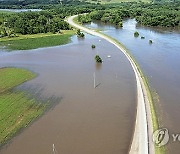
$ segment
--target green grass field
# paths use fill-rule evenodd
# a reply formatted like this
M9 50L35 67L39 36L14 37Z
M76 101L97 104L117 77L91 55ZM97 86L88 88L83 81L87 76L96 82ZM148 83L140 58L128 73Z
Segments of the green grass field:
M12 90L13 88L22 83L35 77L36 75L28 70L16 68L1 68L0 71L0 88L1 86L0 93L0 145L7 142L10 138L16 134L21 128L25 128L33 120L39 116L43 113L46 107L46 105L36 101L36 100L29 97L24 93L22 92L16 91L16 92Z
M7 49L10 49L10 51L15 50L26 50L39 48L43 47L47 47L61 45L66 44L70 42L70 37L75 34L75 31L71 30L66 30L68 31L62 31L62 34L54 34L50 33L44 34L24 35L20 35L17 37L11 38L5 37L7 38L1 38L0 41L0 46L6 46Z
M9 89L10 89L22 83L35 77L35 74L29 71L23 69L15 68L1 68L0 71L0 93L1 93L8 90Z

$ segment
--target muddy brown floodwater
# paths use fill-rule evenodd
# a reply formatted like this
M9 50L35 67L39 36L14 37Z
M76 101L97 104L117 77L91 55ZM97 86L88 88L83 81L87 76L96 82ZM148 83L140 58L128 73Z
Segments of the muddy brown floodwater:
M117 29L114 26L101 23L92 23L85 26L101 29L105 34L109 35L114 38L115 38L121 42L130 50L132 54L139 64L144 73L148 77L150 84L151 88L157 92L159 101L155 101L157 112L158 118L160 123L160 127L166 127L169 131L170 139L167 145L165 145L166 151L167 154L179 154L180 148L180 141L176 140L176 142L173 141L172 133L179 134L180 130L180 94L180 35L180 31L176 29L154 28L139 26L134 19L123 20L123 28ZM139 32L140 36L137 38L133 37L135 31ZM152 39L153 45L148 43L149 39ZM141 35L145 37L145 39L141 39Z
M136 83L133 71L129 63L121 52L115 47L106 41L87 34L85 40L78 40L75 35L72 38L72 43L62 46L32 50L30 51L0 52L0 67L9 66L21 67L26 68L38 73L38 77L18 87L18 88L23 90L34 89L31 93L36 92L36 89L40 88L41 90L40 95L48 97L55 96L63 99L56 106L14 138L0 150L0 154L48 154L53 153L53 143L58 153L67 154L124 154L128 152L131 141L135 121L136 101ZM94 56L98 53L104 61L102 65L97 65L94 60ZM93 73L96 72L96 85L98 85L95 90L93 86ZM96 49L91 49L92 44L96 44ZM107 55L111 55L111 58L107 58Z

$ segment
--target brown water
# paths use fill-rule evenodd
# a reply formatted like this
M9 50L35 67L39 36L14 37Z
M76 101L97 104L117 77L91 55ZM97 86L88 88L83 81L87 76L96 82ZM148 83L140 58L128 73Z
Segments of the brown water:
M159 96L159 102L155 105L159 107L158 111L160 115L159 119L161 123L162 127L167 127L171 135L174 133L180 133L180 120L179 122L180 114L180 68L180 31L167 29L153 28L143 27L136 25L136 21L134 19L131 19L124 21L122 29L116 29L114 26L101 23L92 23L88 26L94 28L99 28L105 33L117 39L125 45L131 52L140 65L143 71L148 78L152 89L155 89ZM167 149L167 153L172 154L179 154L180 148L180 141L173 142L170 135L170 142L165 146ZM133 35L136 30L140 33L140 36L145 36L145 39L141 39L140 37L136 38ZM148 43L149 39L153 39L153 44L151 45Z
M54 96L57 97L62 98L59 104L52 109L17 136L12 139L10 143L4 146L0 153L3 154L48 154L53 153L53 143L58 153L66 154L124 154L128 152L132 136L135 119L136 101L136 84L134 74L129 63L121 52L115 47L104 40L99 41L100 39L87 34L85 40L79 40L74 36L71 43L67 45L55 47L39 49L30 51L17 51L9 53L5 52L0 52L0 67L9 66L13 66L26 68L38 73L38 77L33 80L26 83L19 87L19 89L35 89L30 91L35 93L41 88L40 95L48 97ZM94 57L97 53L102 57L104 61L102 65L95 65ZM96 84L98 85L95 90L93 86L93 73L96 72ZM96 44L96 49L91 49L92 44ZM110 54L112 58L106 58Z

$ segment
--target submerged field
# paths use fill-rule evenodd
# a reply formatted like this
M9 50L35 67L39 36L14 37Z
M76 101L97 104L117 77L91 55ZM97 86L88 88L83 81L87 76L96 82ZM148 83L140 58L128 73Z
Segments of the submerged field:
M16 132L22 128L26 127L31 121L37 117L42 114L46 106L42 104L37 102L36 100L29 97L24 93L23 92L15 91L12 90L13 88L22 83L35 77L35 74L31 72L24 69L14 68L1 68L0 71L0 123L0 145L4 143L13 136Z
M26 35L19 35L18 37L10 38L1 38L0 41L1 41L0 44L1 48L4 47L7 49L14 50L26 50L39 48L43 47L47 47L61 45L65 44L69 42L70 42L70 38L74 33L75 35L75 31L71 30L66 30L68 31L62 31L62 33L58 34L47 33L42 34Z

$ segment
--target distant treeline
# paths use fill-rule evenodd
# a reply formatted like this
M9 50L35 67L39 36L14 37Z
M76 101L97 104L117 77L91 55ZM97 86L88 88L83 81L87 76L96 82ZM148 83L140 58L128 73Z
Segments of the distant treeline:
M64 18L71 15L77 14L88 13L85 15L79 15L78 20L83 23L89 22L93 20L98 20L103 22L110 23L117 25L118 27L122 27L122 20L125 18L135 18L138 23L144 25L151 26L174 27L180 27L180 3L162 3L164 4L158 3L153 4L151 3L141 3L133 2L125 3L126 2L118 4L110 4L102 5L98 3L97 5L91 4L83 4L79 5L75 4L70 4L44 5L44 10L39 12L30 12L32 11L21 13L0 13L0 37L7 36L11 37L18 33L23 34L28 34L45 33L49 32L56 33L62 30L68 30L72 28L64 20Z
M154 4L146 3L123 3L120 5L115 7L109 8L108 7L103 9L104 10L99 10L97 9L86 15L81 16L83 15L78 16L78 20L83 23L85 23L89 22L93 20L98 20L107 23L111 23L121 27L122 25L122 19L127 18L135 18L138 23L142 25L151 26L173 27L180 27L180 3L163 3L165 4L158 3Z
M40 9L49 8L53 8L57 6L58 5L77 5L75 6L80 5L91 4L88 2L76 0L0 0L0 9L18 9L25 8L23 9L32 8L30 9L35 8L42 8Z
M79 0L1 0L0 3L0 5L22 5L22 6L34 4L75 4L80 3L82 4L89 3L84 0L84 2Z

